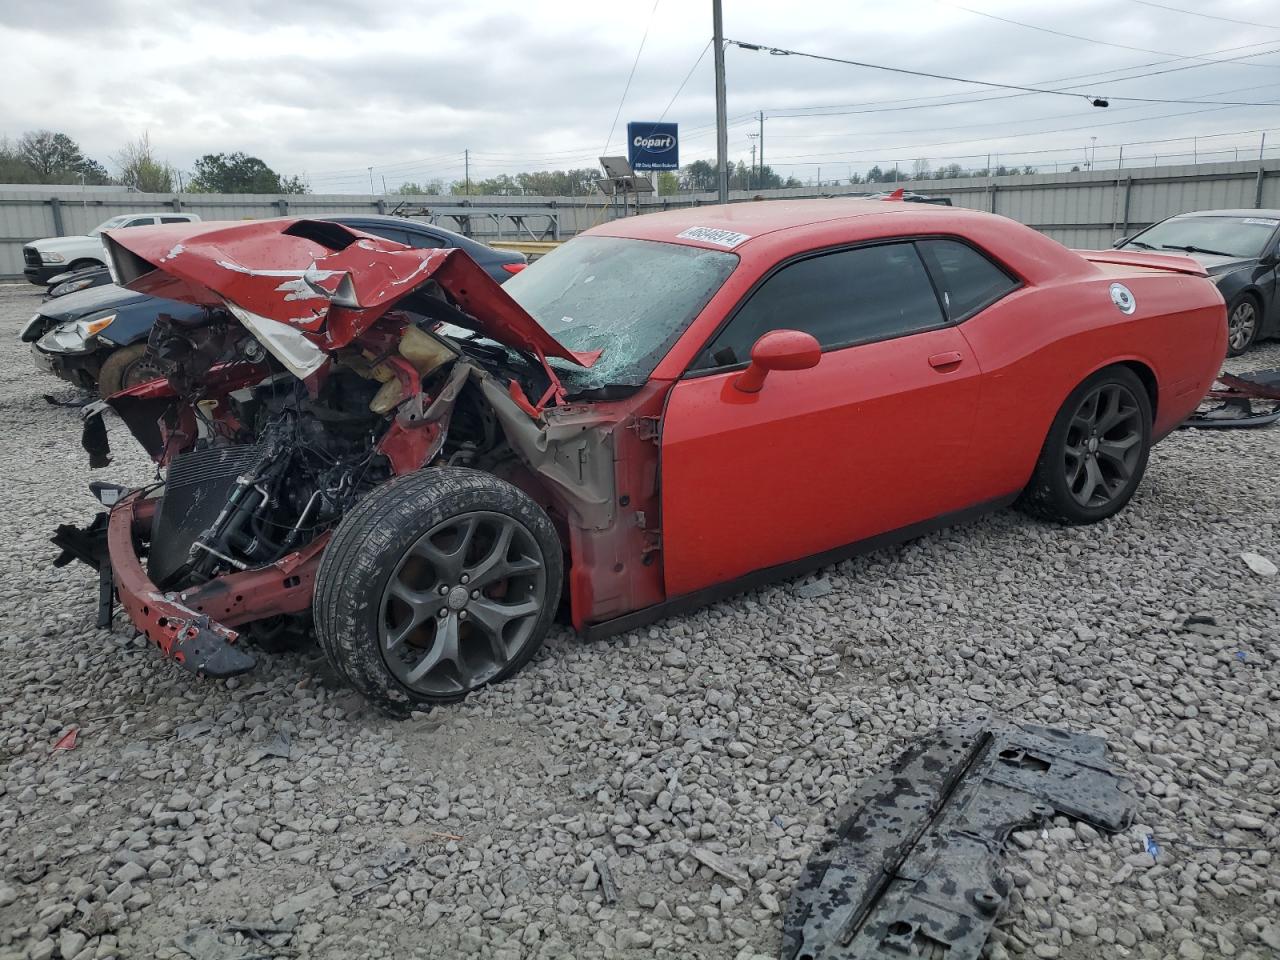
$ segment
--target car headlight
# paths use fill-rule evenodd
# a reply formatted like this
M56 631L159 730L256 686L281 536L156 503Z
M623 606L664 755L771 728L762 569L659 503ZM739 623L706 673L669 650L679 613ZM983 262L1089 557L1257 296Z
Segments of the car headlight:
M76 329L82 338L86 340L96 335L107 328L116 318L116 314L111 314L100 318L92 320L81 320L76 323Z
M54 252L40 251L41 260L45 263L63 263L67 260L64 255Z
M77 280L67 281L59 284L50 291L50 295L55 297L64 295L84 289L93 284L94 280L86 278Z

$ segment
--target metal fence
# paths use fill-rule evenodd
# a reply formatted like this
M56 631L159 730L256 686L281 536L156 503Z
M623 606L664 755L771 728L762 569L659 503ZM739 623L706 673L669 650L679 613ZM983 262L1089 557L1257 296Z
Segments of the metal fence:
M1280 160L1248 161L996 177L731 192L731 201L863 194L876 189L903 187L918 193L949 198L955 205L991 211L1030 225L1070 247L1107 247L1113 240L1173 214L1194 209L1280 207ZM145 194L52 187L0 190L0 278L21 277L23 244L44 237L83 234L106 219L119 214L175 210L195 213L208 220L250 219L288 215L393 213L397 206L479 239L560 239L621 214L621 208L602 197L390 197L363 195L269 195ZM715 193L642 197L640 212L716 203Z

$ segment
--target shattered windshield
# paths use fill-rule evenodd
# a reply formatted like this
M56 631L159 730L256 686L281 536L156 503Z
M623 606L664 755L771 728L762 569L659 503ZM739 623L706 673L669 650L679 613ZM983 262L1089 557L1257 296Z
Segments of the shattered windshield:
M1261 255L1268 240L1280 221L1270 217L1179 217L1167 220L1135 236L1125 246L1141 249L1170 250L1247 258L1255 258Z
M736 254L654 241L590 236L574 239L507 281L502 288L559 341L576 352L603 350L603 355L589 370L556 360L551 361L568 387L582 391L612 385L643 386L657 363L738 264Z

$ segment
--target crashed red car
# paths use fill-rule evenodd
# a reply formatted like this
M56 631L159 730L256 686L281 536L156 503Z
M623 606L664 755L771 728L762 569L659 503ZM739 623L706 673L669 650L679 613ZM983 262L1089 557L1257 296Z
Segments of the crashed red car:
M108 616L113 590L134 624L169 655L204 675L229 675L253 666L241 634L267 645L307 621L335 667L371 700L392 713L456 698L515 671L537 650L562 602L575 628L591 636L625 629L768 579L834 561L1016 500L1030 512L1070 523L1096 522L1124 507L1142 478L1151 444L1173 430L1209 389L1227 347L1224 303L1200 266L1186 257L1127 252L1077 253L1003 217L964 210L839 199L706 207L621 220L587 231L500 288L458 250L412 250L333 223L294 219L126 230L107 237L115 272L132 289L207 306L200 321L160 321L149 345L166 376L107 400L164 470L164 483L134 491L95 485L111 509L87 529L62 528L56 543L100 567ZM108 458L100 417L88 417L85 443L99 464Z

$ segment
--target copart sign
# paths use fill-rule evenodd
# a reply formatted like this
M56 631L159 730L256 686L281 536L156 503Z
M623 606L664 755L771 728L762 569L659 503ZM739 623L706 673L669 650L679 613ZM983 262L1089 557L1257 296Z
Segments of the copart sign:
M678 124L655 122L630 122L627 127L628 147L628 158L633 170L675 170L679 169L678 144Z

